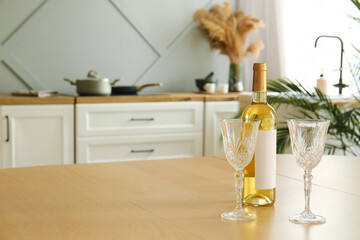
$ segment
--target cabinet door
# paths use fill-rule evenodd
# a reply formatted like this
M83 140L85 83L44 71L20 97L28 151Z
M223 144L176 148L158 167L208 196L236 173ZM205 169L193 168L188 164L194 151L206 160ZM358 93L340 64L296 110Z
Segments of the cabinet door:
M77 139L77 154L76 158L78 163L110 162L119 161L146 160L155 159L178 158L202 156L202 133L171 133L173 134L139 135L116 136L102 137L93 137Z
M224 151L222 147L222 142L220 141L221 133L219 122L220 119L233 118L239 110L239 103L236 101L223 101L219 102L205 102L205 117L204 140L204 156L220 155L224 155Z
M2 138L1 168L47 165L64 164L74 163L74 129L73 125L74 111L73 105L23 105L19 106L1 106Z

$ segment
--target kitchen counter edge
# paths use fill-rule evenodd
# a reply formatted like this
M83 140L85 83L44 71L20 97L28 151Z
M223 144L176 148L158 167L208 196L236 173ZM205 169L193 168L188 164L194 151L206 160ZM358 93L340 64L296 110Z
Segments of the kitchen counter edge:
M73 96L59 95L47 97L36 97L18 96L14 96L8 93L0 93L0 105L28 105L63 104L75 104L108 103L128 103L151 102L165 102L188 101L201 101L205 102L210 101L239 101L238 93L219 94L217 93L213 94L197 93L172 93L158 93L147 95L114 96Z

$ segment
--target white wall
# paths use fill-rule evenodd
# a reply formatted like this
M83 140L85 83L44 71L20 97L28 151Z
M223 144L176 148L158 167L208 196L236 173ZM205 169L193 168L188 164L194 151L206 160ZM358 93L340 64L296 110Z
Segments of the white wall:
M113 79L120 77L125 79L117 85L139 85L152 82L161 82L165 85L161 88L149 88L144 91L196 91L194 79L204 77L211 71L215 71L215 78L222 82L227 82L229 61L226 56L221 55L216 51L210 50L208 43L192 21L192 15L198 8L207 8L223 1L195 0L141 0L0 0L0 92L9 92L22 89L53 89L68 94L75 94L75 87L64 81L64 77L75 79L85 77L89 69L96 69L101 76ZM230 2L235 8L235 1Z

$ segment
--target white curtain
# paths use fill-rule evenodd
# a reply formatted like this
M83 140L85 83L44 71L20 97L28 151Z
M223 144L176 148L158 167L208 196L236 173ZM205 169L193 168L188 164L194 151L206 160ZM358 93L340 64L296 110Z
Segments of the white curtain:
M237 0L237 9L243 11L247 15L251 15L262 20L265 24L265 28L260 28L258 32L254 32L250 34L247 40L249 42L255 39L261 39L264 43L265 47L257 59L246 59L245 61L246 75L245 90L252 90L252 79L253 73L252 67L254 62L263 62L267 63L267 71L268 79L276 79L284 76L283 65L283 60L281 32L281 27L282 5L280 0Z
M353 62L353 45L360 47L358 43L360 38L359 23L355 22L350 16L360 16L358 9L356 9L350 0L341 1L337 0L246 0L237 0L237 6L239 10L243 10L246 14L250 14L263 20L266 26L265 28L256 33L251 34L248 40L260 38L265 43L265 48L257 60L246 60L246 71L247 81L244 88L251 91L252 75L252 66L253 62L266 62L268 66L268 79L275 79L285 77L295 80L308 87L312 87L316 86L316 80L322 72L328 81L328 93L331 95L338 95L338 89L332 86L339 81L340 55L340 40L326 38L319 40L317 47L315 49L315 41L318 36L323 35L329 35L341 37L344 43L343 82L351 86L344 89L343 93L346 95L357 91L348 65Z

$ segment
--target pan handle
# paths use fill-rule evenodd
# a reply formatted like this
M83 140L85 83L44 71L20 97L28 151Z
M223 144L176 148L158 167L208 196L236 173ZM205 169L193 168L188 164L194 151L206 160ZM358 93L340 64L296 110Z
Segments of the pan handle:
M143 88L151 86L163 86L163 84L161 83L147 83L149 84L145 84L136 88L137 91L141 91Z
M122 80L122 78L119 78L114 80L109 84L112 86L114 86L116 82L118 82Z
M72 85L76 85L76 83L72 80L68 78L64 78L65 81L67 81Z

